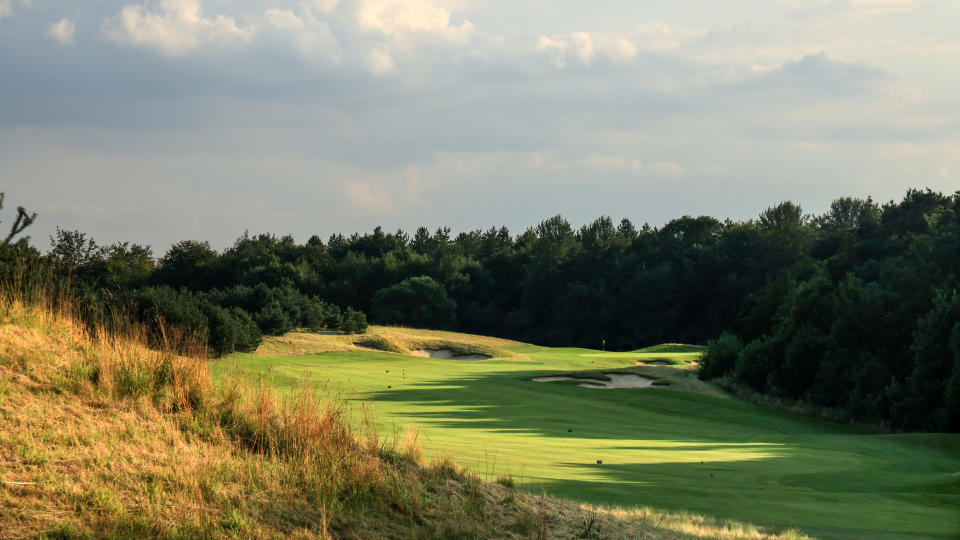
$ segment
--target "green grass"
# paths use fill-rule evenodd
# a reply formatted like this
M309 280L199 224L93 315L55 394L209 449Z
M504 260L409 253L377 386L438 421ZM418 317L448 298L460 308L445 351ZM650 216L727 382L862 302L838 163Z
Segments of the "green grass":
M260 384L293 389L306 381L333 394L368 405L383 433L402 433L408 427L419 430L426 457L450 457L492 481L506 476L522 488L596 504L629 507L641 505L671 510L681 510L777 527L795 527L818 536L842 538L957 537L960 529L960 436L947 434L886 434L753 405L727 396L696 379L692 368L700 349L690 346L661 346L625 353L607 353L584 349L513 345L506 347L517 359L474 361L436 360L365 350L279 356L237 355L214 364L215 375L237 374ZM534 376L593 372L623 368L667 381L668 386L642 389L598 390L579 388L574 381L539 383L529 381ZM639 360L670 359L672 366L637 366Z

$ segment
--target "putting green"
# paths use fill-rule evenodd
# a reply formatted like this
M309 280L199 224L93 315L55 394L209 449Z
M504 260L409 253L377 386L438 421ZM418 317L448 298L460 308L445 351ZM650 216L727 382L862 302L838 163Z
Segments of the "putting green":
M605 353L593 350L509 345L504 348L513 358L469 361L442 360L358 349L303 355L270 356L236 355L213 364L218 377L229 373L287 390L306 383L343 398L368 404L382 434L402 436L407 427L418 429L426 456L446 456L490 479L507 474L526 488L589 503L681 510L779 527L794 527L818 536L843 538L926 537L958 537L960 527L960 434L884 434L757 406L728 397L696 379L691 364L699 355L698 348L664 346L628 353ZM597 389L577 387L577 381L531 382L532 377L572 374L594 378L607 370L626 369L670 384L639 389ZM671 366L637 366L638 360L669 360Z

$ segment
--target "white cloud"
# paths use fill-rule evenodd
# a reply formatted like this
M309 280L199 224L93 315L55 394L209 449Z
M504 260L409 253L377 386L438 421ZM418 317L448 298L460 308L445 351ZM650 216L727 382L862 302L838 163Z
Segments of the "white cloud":
M374 74L381 75L397 71L396 65L389 51L383 47L372 49L368 56L368 69Z
M569 34L567 40L571 54L584 65L589 65L592 60L595 53L593 39L589 33L580 31Z
M574 165L596 173L625 173L635 175L662 177L676 177L684 175L688 170L680 163L669 161L658 161L647 164L636 158L618 155L600 154L595 153L576 159L571 162L557 161L550 166L554 169L566 169L570 165ZM695 172L700 173L717 174L725 171L724 167L717 165L694 167Z
M398 63L403 66L419 67L447 59L463 58L464 54L473 58L487 58L487 52L466 47L474 35L474 24L467 19L456 25L451 22L452 11L459 6L449 0L350 0L338 10L352 15L350 22L340 21L342 25L338 29L353 36L352 41L367 69L376 76L398 71Z
M269 29L273 29L281 39L291 40L299 51L306 56L313 56L318 55L336 63L341 61L340 44L331 31L327 22L318 19L308 6L301 6L301 10L297 12L289 9L270 9L265 12L264 17L265 26Z
M15 15L14 4L18 4L23 7L29 8L32 7L32 0L0 0L0 19L7 17L11 17Z
M545 36L541 36L538 41L537 46L537 50L546 53L550 58L550 62L552 66L558 69L564 69L566 66L566 57L565 53L566 43L561 41L552 39Z
M854 8L874 14L907 13L914 11L918 6L918 0L849 0L849 4Z
M310 0L306 5L310 8L322 13L331 13L339 6L340 2L339 0Z
M306 21L302 17L291 10L287 9L270 9L266 11L264 16L267 22L276 28L283 29L291 29L302 28L306 25Z
M603 173L617 171L624 171L636 173L643 171L644 167L641 161L637 159L614 155L592 154L582 158L578 159L574 161L575 164L583 166L593 171Z
M246 26L241 26L232 15L204 15L202 0L164 0L158 4L134 4L125 6L119 14L105 21L101 33L116 42L154 50L168 56L181 56L204 47L249 44L255 40L257 49L277 45L295 50L308 60L337 65L352 63L378 75L396 72L399 64L412 66L429 63L448 57L455 49L454 58L485 58L486 51L465 47L474 32L474 25L468 20L451 24L452 11L457 5L446 0L302 0L296 6L271 8L245 18Z
M50 25L48 28L47 34L61 43L66 44L70 44L74 42L75 24L70 18L64 18L59 21Z
M638 50L636 45L632 42L623 38L615 38L604 45L603 49L605 54L612 63L622 63L631 59L637 55Z
M919 6L919 0L779 0L778 3L804 11L850 10L865 14L875 14L908 13L916 10Z
M351 206L362 209L374 209L378 211L393 212L395 205L393 199L382 186L375 185L369 182L354 180L350 180L344 186L343 190L345 195Z
M357 18L361 27L368 30L377 30L389 35L395 34L406 31L445 31L449 26L451 11L433 0L362 0L358 6Z
M635 44L626 38L579 31L567 34L550 36L542 36L538 39L536 49L548 57L551 65L557 69L565 69L572 61L584 66L590 66L597 57L611 63L622 63L628 61L637 55L638 50Z
M653 175L662 176L670 176L674 177L683 175L685 172L685 168L682 164L674 162L667 162L659 161L661 162L656 162L648 166L646 170Z
M119 15L105 21L102 31L105 35L117 42L152 49L169 56L180 56L206 45L214 45L221 46L248 43L256 32L253 26L240 27L234 18L219 14L213 18L205 18L200 0L162 0L159 11L153 11L142 5L129 5L124 7Z
M703 36L704 32L687 28L679 27L661 22L650 22L637 25L632 32L633 38L638 47L646 51L669 51L678 49L693 42Z

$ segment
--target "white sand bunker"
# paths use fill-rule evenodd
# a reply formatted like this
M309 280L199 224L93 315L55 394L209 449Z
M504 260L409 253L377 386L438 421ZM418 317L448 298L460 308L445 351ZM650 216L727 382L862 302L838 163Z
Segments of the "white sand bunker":
M603 375L611 380L606 381L597 379L591 379L577 378L566 376L552 376L536 377L531 380L537 382L547 382L573 380L582 382L577 386L585 388L606 389L631 388L643 388L652 386L654 380L634 374L610 373Z
M411 355L420 357L438 359L461 360L469 361L474 360L486 360L492 358L491 356L480 354L466 354L456 355L452 350L446 349L425 349L423 350L419 350L411 351Z

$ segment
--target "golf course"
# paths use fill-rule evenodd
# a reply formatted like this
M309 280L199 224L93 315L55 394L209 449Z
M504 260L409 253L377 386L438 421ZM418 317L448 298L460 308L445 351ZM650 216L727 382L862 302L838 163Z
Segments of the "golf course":
M213 363L214 377L291 391L307 386L320 395L351 401L353 414L369 418L384 438L418 437L428 459L449 458L492 481L511 482L524 489L590 504L630 509L645 507L727 518L829 538L956 538L960 529L960 434L891 434L763 407L739 400L695 377L701 347L669 344L624 353L575 348L548 348L500 339L445 332L371 326L365 335L296 332L267 340L253 353L234 353Z

